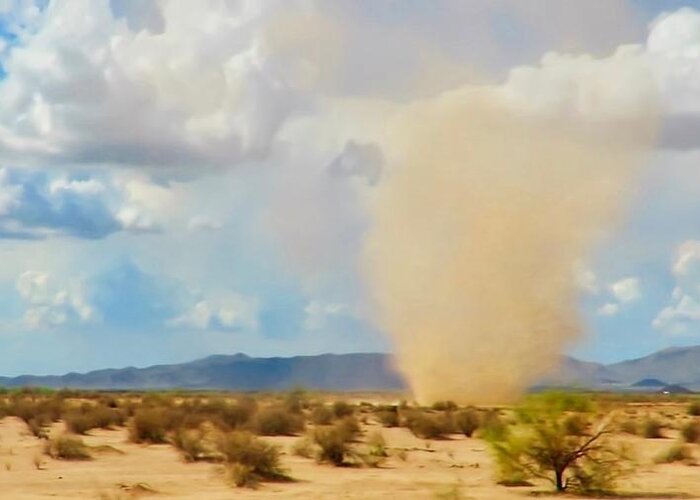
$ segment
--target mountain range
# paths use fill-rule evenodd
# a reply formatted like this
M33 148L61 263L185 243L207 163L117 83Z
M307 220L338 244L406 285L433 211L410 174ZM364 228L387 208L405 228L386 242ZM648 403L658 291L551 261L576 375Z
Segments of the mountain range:
M38 376L0 377L0 386L9 387L37 386L55 388L103 389L204 389L246 391L261 390L280 390L296 387L324 390L352 391L369 390L385 391L405 389L405 382L393 367L390 355L378 353L329 354L306 356L258 358L239 353L232 355L215 355L186 363L159 365L143 368L104 369L85 373L70 373L58 376ZM700 391L700 346L668 348L640 358L607 365L564 356L557 371L539 382L538 386L570 386L608 390L650 390L666 384L675 384Z

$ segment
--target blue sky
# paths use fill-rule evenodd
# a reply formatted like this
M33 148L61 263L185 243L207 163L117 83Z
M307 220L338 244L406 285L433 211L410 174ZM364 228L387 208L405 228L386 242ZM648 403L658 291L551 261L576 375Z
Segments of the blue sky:
M392 350L392 343L377 316L362 259L376 190L392 167L384 147L386 119L414 103L478 84L516 94L548 113L569 113L590 83L589 65L612 67L602 92L610 92L609 109L628 105L627 96L641 96L633 104L657 110L659 135L630 178L621 216L610 223L594 250L575 263L574 278L582 335L562 348L585 359L608 362L639 356L667 346L700 344L700 210L700 59L700 2L631 0L604 2L544 1L350 1L184 2L121 0L24 1L0 1L0 262L0 363L2 374L49 373L183 361L215 353L270 355ZM651 103L636 81L615 77L628 60L648 67L659 97ZM526 89L514 69L526 65L540 84Z

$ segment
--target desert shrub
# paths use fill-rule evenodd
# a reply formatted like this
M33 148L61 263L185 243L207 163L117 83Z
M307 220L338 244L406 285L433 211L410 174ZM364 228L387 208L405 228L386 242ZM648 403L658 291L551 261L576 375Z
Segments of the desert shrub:
M308 407L308 403L306 391L302 389L294 389L287 394L284 400L284 406L287 411L297 414L301 414L304 409Z
M692 416L700 416L700 401L692 401L688 407L687 413Z
M608 491L613 488L616 480L627 471L625 467L629 459L625 449L617 448L607 439L610 433L607 419L587 417L585 427L592 430L582 435L575 435L568 432L566 421L570 415L569 405L554 397L532 398L515 411L516 421L514 426L488 429L485 435L493 451L503 479L524 481L535 476L551 481L558 491L575 490L585 493Z
M64 404L63 400L59 398L41 399L31 399L18 396L14 397L6 409L9 415L17 416L28 424L31 421L40 422L42 426L59 420L64 410Z
M506 424L500 414L500 411L496 409L489 409L482 415L481 425L479 430L480 434L487 435L499 434L506 430Z
M235 403L231 403L221 400L214 401L204 406L201 411L209 417L213 423L224 430L233 430L242 428L250 422L257 409L257 403L253 397L240 397Z
M246 479L245 483L249 485L251 481L264 480L278 480L287 478L280 464L280 453L277 447L267 443L247 431L232 431L221 435L216 444L218 451L222 456L229 471L236 471L241 477Z
M87 447L81 438L75 436L61 435L47 441L45 447L45 453L54 459L73 460L87 460L92 459Z
M621 432L633 435L637 435L638 431L638 425L636 420L632 419L626 419L620 423L619 428Z
M578 436L582 436L586 433L587 421L580 413L574 413L567 416L564 420L565 432L570 435Z
M330 463L336 466L340 466L345 464L346 457L352 454L352 451L348 437L347 432L336 424L332 426L316 427L312 434L314 442L319 448L318 461Z
M427 413L420 411L416 411L407 418L407 425L410 431L417 437L424 439L441 439L453 431L453 423L450 415L446 413Z
M379 431L374 431L369 435L367 439L368 451L369 455L380 457L387 457L388 455L386 449L386 442L381 432Z
M569 393L554 391L548 391L531 397L531 401L544 407L549 407L554 409L559 412L589 413L594 411L594 404L592 399L585 394Z
M681 435L684 441L688 443L697 443L700 439L700 423L692 421L685 424L681 429Z
M40 439L48 439L48 432L47 428L48 422L43 420L42 421L42 416L38 416L38 417L30 419L27 423L28 428L32 435Z
M458 409L458 407L456 403L452 401L439 401L432 404L432 409L438 411L454 411Z
M180 453L183 458L186 462L194 462L200 460L205 460L211 458L208 448L205 445L204 434L201 430L181 428L176 430L173 434L171 441L173 445Z
M694 464L694 459L690 445L677 443L655 457L655 463L667 463L684 462L690 464Z
M82 435L95 427L94 421L89 417L91 416L80 411L74 411L64 415L64 422L67 430L73 433Z
M254 428L257 433L261 435L271 436L276 435L292 435L304 430L304 420L302 416L291 413L281 407L269 407L258 412L254 420Z
M312 458L314 455L314 444L308 436L304 436L296 440L291 447L291 451L294 455L306 458Z
M467 437L471 437L479 426L480 422L480 417L478 411L472 407L458 412L454 415L454 423L456 428Z
M333 411L325 406L320 405L313 408L311 412L310 417L311 422L315 425L328 425L332 423L334 415Z
M135 411L129 427L129 437L132 442L139 443L147 443L158 444L167 442L167 434L173 424L173 420L167 409L161 408L146 408Z
M333 413L336 418L341 418L349 416L353 414L354 410L353 406L344 401L340 400L333 403Z
M361 431L359 421L353 416L346 416L336 422L335 426L339 429L340 432L344 434L345 438L350 442L354 441L357 438Z
M663 437L661 430L662 430L662 424L657 420L648 416L643 423L642 428L642 433L645 438L652 439L657 439Z
M376 416L380 423L385 427L397 427L399 424L399 417L398 413L395 408L390 409L379 410L376 414Z
M253 488L257 486L259 481L253 472L251 467L240 463L230 463L232 464L227 464L225 470L231 482L237 487L244 487Z

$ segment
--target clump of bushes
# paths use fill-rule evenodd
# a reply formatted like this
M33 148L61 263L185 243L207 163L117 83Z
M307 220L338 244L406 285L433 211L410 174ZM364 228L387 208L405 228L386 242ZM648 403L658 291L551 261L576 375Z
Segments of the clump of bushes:
M455 402L447 400L449 401L437 401L432 405L432 409L436 411L455 411L458 409L458 405Z
M201 460L207 460L212 458L211 454L205 443L204 437L204 432L198 429L191 429L181 428L176 430L173 434L171 441L173 445L180 453L183 459L187 462L193 462Z
M327 425L331 424L333 420L334 414L332 410L323 405L318 405L313 408L311 412L310 417L311 422L315 425Z
M257 434L266 436L285 435L293 435L303 431L305 424L303 416L292 413L281 407L272 406L259 411L255 416L253 427Z
M144 408L136 411L131 421L129 428L129 437L132 442L137 443L161 444L167 442L167 437L168 431L174 427L174 417L167 408Z
M380 423L385 427L395 427L399 426L399 415L397 409L393 407L390 407L385 409L381 409L376 412L376 416Z
M347 430L336 424L337 425L320 427L315 428L312 435L314 443L319 446L318 461L323 462L330 463L336 466L343 466L346 462L346 458L352 454L351 444L351 439L348 434Z
M72 460L88 460L92 458L87 447L80 437L74 436L64 435L60 435L51 439L46 442L44 450L46 454L55 459Z
M417 410L409 413L406 417L406 427L417 437L424 439L443 439L448 434L453 431L453 423L451 414L447 413L429 413Z
M245 431L232 431L221 435L216 444L217 450L221 455L230 478L238 486L253 486L260 481L269 480L284 480L288 478L280 463L280 452L276 446L266 443L249 432Z
M467 437L471 437L478 428L480 424L480 416L478 411L473 408L467 408L467 409L457 412L454 417L454 422L456 429Z
M87 404L78 409L71 410L63 415L64 422L68 431L78 434L84 434L90 430L96 428L108 429L117 426L123 426L126 417L123 412L117 409L101 405L91 405Z
M354 411L353 406L346 402L341 400L333 402L333 413L336 418L341 418L353 415Z

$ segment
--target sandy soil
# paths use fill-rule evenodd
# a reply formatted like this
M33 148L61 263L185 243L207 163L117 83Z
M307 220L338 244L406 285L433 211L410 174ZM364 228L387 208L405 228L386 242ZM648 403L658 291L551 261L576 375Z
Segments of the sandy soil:
M484 441L456 436L448 440L426 442L412 436L407 430L399 428L381 429L390 451L394 453L381 468L335 468L293 455L287 451L298 437L269 438L284 449L283 461L295 481L288 483L266 483L256 490L233 488L226 483L217 465L206 463L185 464L168 444L144 446L128 443L126 429L92 431L84 441L94 448L95 460L83 462L54 461L42 454L42 442L29 434L25 424L17 418L5 418L0 423L0 499L76 499L179 498L200 499L263 498L332 499L422 499L429 498L520 499L531 497L531 492L551 489L545 484L524 488L508 488L495 484L493 464ZM622 491L628 493L627 498L700 498L700 468L679 464L653 465L653 457L673 443L671 436L667 439L652 440L635 437L624 438L634 446L638 459L635 474L625 482ZM406 450L406 461L397 456L397 450ZM60 432L62 425L58 424L51 432ZM365 430L380 428L366 425ZM700 446L695 452L700 457Z

